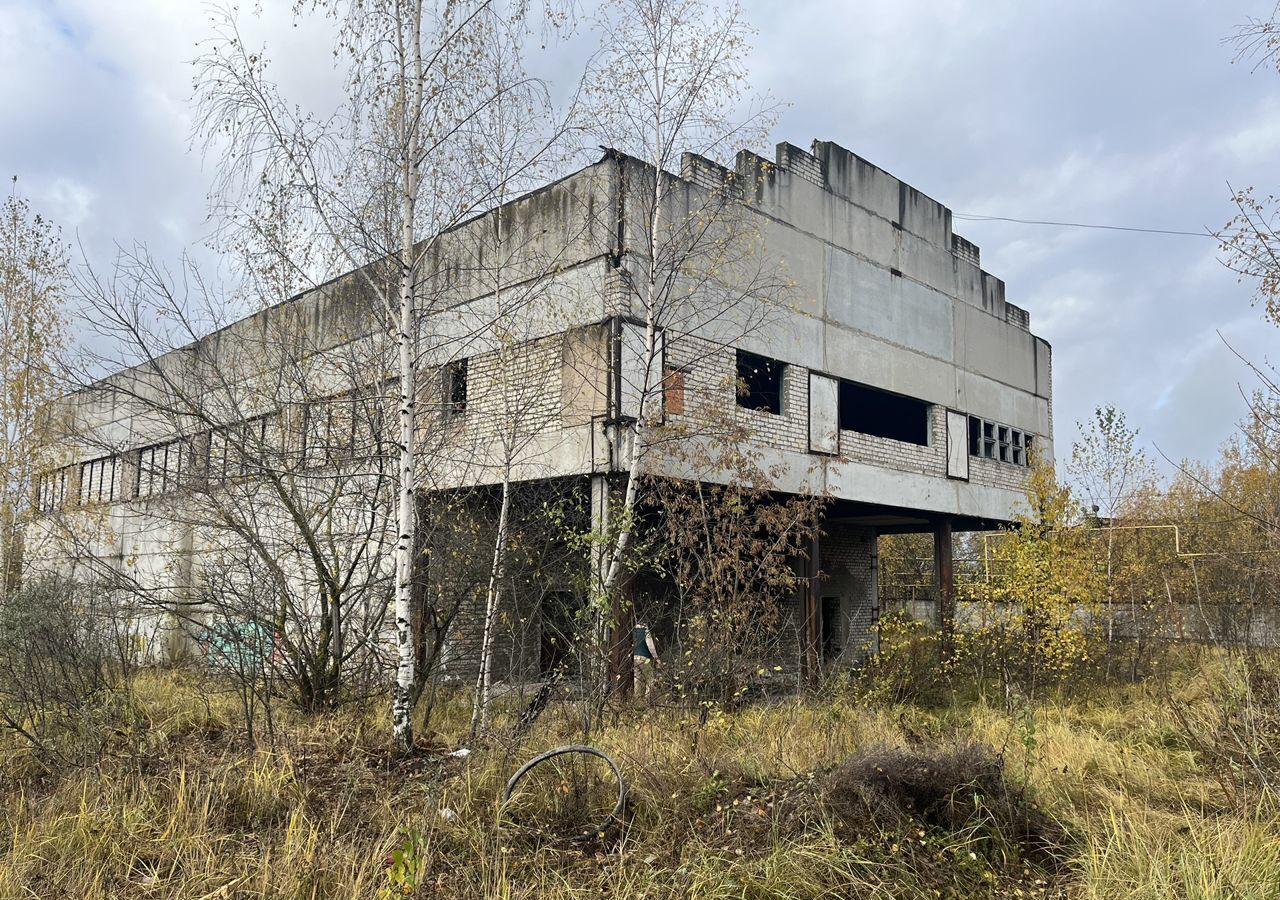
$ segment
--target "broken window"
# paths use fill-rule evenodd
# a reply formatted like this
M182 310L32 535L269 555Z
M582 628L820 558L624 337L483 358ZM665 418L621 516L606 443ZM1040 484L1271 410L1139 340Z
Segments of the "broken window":
M1032 453L1033 435L1006 425L982 419L976 416L969 416L969 454L1025 467L1033 464Z
M445 388L446 392L445 402L446 406L446 411L449 416L457 416L465 414L468 398L468 359L462 359L449 364L446 370Z
M573 670L573 653L580 626L584 605L574 593L567 591L550 591L542 596L539 606L540 626L539 671L541 675L560 675Z
M83 503L107 502L116 499L117 480L116 475L116 457L110 456L82 463L80 467L79 501Z
M929 404L917 399L887 392L855 383L841 381L839 393L839 424L841 429L922 445L928 445L929 425Z
M63 467L54 471L45 473L40 476L37 487L37 505L39 510L43 512L52 512L62 507L66 499L67 468Z
M737 404L742 407L778 415L782 414L782 382L785 363L738 349L737 354Z
M176 444L163 444L139 450L136 478L133 488L134 497L141 498L163 493L166 489L166 481L171 465L175 472L175 481L179 452ZM171 452L174 457L172 464L168 458Z

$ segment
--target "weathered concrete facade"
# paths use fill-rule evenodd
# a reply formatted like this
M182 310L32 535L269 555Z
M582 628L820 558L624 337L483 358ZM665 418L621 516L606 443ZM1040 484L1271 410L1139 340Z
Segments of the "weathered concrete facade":
M742 193L739 215L756 233L759 257L777 268L788 288L763 314L694 315L664 328L663 377L679 384L678 394L663 387L665 425L688 424L689 442L703 440L698 418L713 409L746 429L750 449L778 492L816 494L832 499L818 557L823 576L793 610L801 634L814 618L827 658L854 659L874 642L876 536L887 531L989 528L1011 519L1034 454L1052 455L1051 353L1048 343L1030 332L1028 313L1006 301L1003 282L982 270L978 248L953 232L950 209L830 141L815 141L810 152L782 143L773 161L743 151L731 171L689 154L671 192L675 208L731 184ZM628 197L654 176L638 161L610 152L603 160L453 231L433 247L420 402L425 457L435 461L430 484L439 491L499 483L505 470L520 484L550 481L581 486L626 472L629 452L618 426L630 401L629 342L642 312L625 286L637 271L636 212ZM354 395L375 397L385 340L357 276L350 275L230 326L149 366L122 372L69 402L77 427L67 466L42 478L38 503L47 514L70 507L107 525L71 552L142 572L158 588L183 594L194 561L218 542L180 511L187 487L210 480L221 439L250 424L296 468L375 480L387 473L351 473L330 453L307 462L318 394L336 403ZM138 398L174 389L152 385L157 365L197 391L202 371L236 371L241 397L208 416L192 416L167 399L161 416ZM512 599L502 622L513 671L537 668L540 597ZM655 451L647 473L689 478L687 453ZM37 521L34 532L46 531L47 558L68 560L67 546ZM307 346L304 353L281 363L282 346L291 340ZM372 456L383 437L352 438ZM696 473L705 480L731 477L713 470Z

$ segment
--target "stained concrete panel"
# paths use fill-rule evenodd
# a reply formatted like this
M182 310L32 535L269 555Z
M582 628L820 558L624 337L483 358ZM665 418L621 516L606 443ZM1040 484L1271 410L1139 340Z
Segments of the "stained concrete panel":
M826 303L827 316L831 320L849 325L908 348L942 359L952 359L955 342L952 307L952 299L917 283L859 259L844 251L828 249L827 260L829 286Z

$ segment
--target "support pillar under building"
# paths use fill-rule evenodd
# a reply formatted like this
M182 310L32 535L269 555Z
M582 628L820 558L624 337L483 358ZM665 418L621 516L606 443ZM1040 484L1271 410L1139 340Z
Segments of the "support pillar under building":
M936 521L934 527L934 571L937 594L936 623L939 634L940 654L943 661L951 659L954 641L955 596L952 523L950 518L943 518Z
M801 679L803 684L812 685L817 681L820 669L822 624L821 619L821 590L820 557L821 548L820 529L815 529L806 564L806 578L803 621L804 625L801 661Z

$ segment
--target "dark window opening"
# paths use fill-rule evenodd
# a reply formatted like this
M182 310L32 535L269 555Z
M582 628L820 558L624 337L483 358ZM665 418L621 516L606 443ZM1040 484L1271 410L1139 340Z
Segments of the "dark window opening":
M973 456L981 456L982 434L982 420L975 416L970 416L968 419L969 454Z
M453 363L447 369L446 399L448 414L453 415L460 415L465 413L468 399L468 360L464 359Z
M929 417L929 404L916 399L886 392L855 383L841 381L839 388L839 425L841 429L922 445L928 445Z
M744 351L737 350L737 404L745 408L763 411L777 415L782 414L782 377L785 363Z

